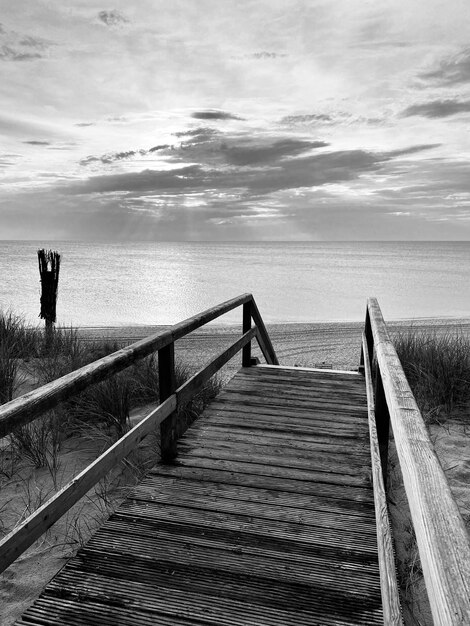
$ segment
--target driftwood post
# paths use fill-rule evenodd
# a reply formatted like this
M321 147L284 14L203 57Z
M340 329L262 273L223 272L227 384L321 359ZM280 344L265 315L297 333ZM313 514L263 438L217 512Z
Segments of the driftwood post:
M38 252L39 271L41 284L40 313L39 317L45 320L45 337L46 349L49 349L52 343L53 333L53 325L56 321L56 307L60 266L60 254L56 251L41 249Z

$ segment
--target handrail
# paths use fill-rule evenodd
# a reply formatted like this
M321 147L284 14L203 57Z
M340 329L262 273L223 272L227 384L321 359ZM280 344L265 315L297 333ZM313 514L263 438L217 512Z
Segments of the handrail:
M363 350L361 356L361 365L365 365L367 356L375 379L375 409L383 469L385 474L388 442L388 419L392 427L395 444L418 546L425 583L435 624L445 626L462 626L470 624L470 541L462 518L432 444L422 417L389 334L376 299L370 298L367 305L365 333L369 354L365 356Z
M162 460L172 459L176 454L176 440L183 432L177 422L177 411L189 401L215 373L241 350L245 349L256 338L269 364L277 359L253 298L252 294L244 294L192 317L164 331L142 340L99 360L0 407L0 436L4 436L13 429L34 419L43 411L51 408L67 397L121 370L154 350L159 349L160 405L152 411L140 422L32 514L19 526L0 541L0 573L7 567L93 487L109 470L126 457L141 440L160 425ZM184 336L193 330L240 305L244 307L242 336L177 389L175 387L174 362L174 340ZM251 326L251 313L253 309L255 318L261 320L261 325ZM250 311L250 320L246 317ZM251 365L251 361L242 365ZM264 351L269 345L269 352Z
M364 356L364 372L366 388L372 469L372 476L376 521L378 555L384 624L388 626L403 626L402 615L396 573L395 559L392 536L388 512L385 486L381 461L380 449L377 431L373 383L368 346L365 333L363 333L362 344L362 349Z
M162 331L132 344L47 384L5 404L0 406L0 439L16 428L32 421L41 413L51 409L67 398L123 370L138 360L152 353L163 349L196 329L241 305L248 304L253 306L254 314L260 319L258 310L252 294L246 293L204 311ZM270 341L263 323L258 340L271 345ZM273 350L268 357L277 361ZM266 359L265 349L260 345L264 355Z

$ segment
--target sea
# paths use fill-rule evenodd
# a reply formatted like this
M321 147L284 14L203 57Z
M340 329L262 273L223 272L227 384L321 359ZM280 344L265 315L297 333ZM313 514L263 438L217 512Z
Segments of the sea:
M441 317L470 318L470 242L213 242L95 243L63 241L0 241L0 310L10 310L30 324L38 324L40 289L37 250L43 248L57 250L61 255L61 263L57 312L59 324L79 326L159 325L176 323L216 304L246 292L252 292L266 323L285 323L329 321L359 321L364 319L367 297L377 297L386 320ZM240 323L242 311L236 310L219 319L220 324Z

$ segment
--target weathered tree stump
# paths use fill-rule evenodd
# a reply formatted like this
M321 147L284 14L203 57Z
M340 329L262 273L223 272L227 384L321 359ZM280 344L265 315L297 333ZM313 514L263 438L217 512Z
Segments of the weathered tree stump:
M50 351L53 342L54 324L56 321L56 307L58 292L58 286L60 266L60 254L56 251L41 249L38 252L38 257L41 286L40 311L39 317L45 320L45 348L47 352Z

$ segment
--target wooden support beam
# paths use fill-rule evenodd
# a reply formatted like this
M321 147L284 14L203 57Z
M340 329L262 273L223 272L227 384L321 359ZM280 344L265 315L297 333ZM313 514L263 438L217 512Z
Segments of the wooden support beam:
M243 306L243 313L242 330L243 334L249 331L251 327L252 317L252 301L247 301ZM242 356L242 367L251 367L251 340L243 347Z
M253 320L258 329L257 339L261 350L268 364L273 365L279 365L279 363L266 328L255 301L252 299L251 308L251 312Z
M173 342L158 351L159 394L160 402L164 402L175 393L176 389L175 367L174 344ZM168 462L175 458L177 453L177 413L176 410L160 424L160 443L161 457L164 462Z
M384 622L388 626L402 626L403 622L396 573L396 567L393 546L393 541L388 512L385 483L383 479L384 475L376 423L374 391L366 336L363 332L362 348L364 356L364 371L367 395L368 415L372 468L372 477L377 530L377 540Z

